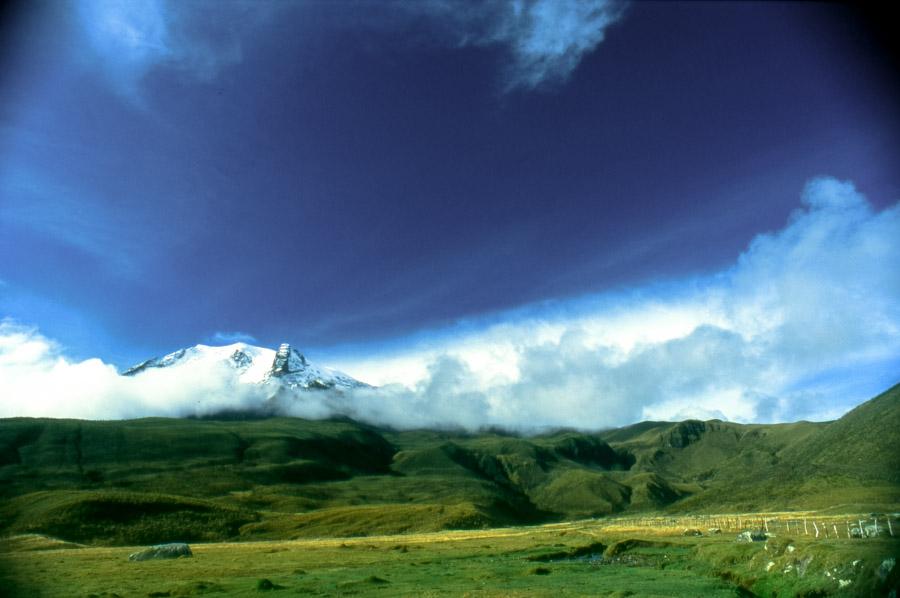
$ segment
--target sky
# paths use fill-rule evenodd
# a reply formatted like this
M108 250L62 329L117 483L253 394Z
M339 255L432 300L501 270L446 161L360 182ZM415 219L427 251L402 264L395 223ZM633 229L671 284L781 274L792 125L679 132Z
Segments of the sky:
M216 382L172 380L142 390L116 374L132 364L185 346L243 341L269 348L288 341L317 363L336 367L381 389L296 413L309 417L339 413L400 426L611 426L647 419L718 418L752 422L834 418L900 380L900 87L883 17L841 4L564 1L312 2L34 1L7 8L0 22L0 414L108 418L183 413L199 394L216 394Z

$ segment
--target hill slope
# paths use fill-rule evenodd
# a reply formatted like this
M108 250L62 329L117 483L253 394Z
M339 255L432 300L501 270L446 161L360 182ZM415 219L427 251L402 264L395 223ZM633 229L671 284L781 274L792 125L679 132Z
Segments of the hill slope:
M829 424L819 433L808 438L785 451L784 458L813 467L825 474L846 474L860 480L879 479L893 483L900 483L900 447L897 442L900 425L900 384L855 408L839 419Z
M74 542L127 543L183 539L282 538L329 534L360 534L475 527L599 516L626 512L817 508L896 510L900 507L897 448L900 437L900 385L830 423L743 425L719 421L649 422L596 434L562 432L535 437L429 431L389 432L349 421L311 421L287 418L226 421L157 418L104 422L21 418L0 420L0 533L46 532Z

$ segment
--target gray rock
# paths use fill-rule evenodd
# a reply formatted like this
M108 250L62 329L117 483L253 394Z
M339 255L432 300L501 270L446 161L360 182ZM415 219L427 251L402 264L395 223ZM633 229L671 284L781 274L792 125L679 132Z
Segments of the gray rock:
M768 534L762 531L751 531L747 530L737 535L737 542L757 542L766 541L768 537Z
M158 559L171 559L183 557L193 557L192 552L187 543L170 543L166 544L156 545L134 553L129 556L129 561L140 561Z
M879 580L883 582L890 575L894 568L896 564L896 557L890 557L883 560L878 569L877 573Z
M807 571L809 564L812 562L813 558L812 556L808 556L798 561L796 567L796 569L798 576L803 577Z

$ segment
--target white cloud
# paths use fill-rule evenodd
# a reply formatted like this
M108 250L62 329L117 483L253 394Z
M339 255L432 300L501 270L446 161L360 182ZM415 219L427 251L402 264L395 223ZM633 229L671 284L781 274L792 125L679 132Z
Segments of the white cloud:
M314 393L299 401L281 400L283 412L311 418L339 414L397 427L448 426L531 429L559 426L594 428L623 425L643 419L726 418L744 422L833 418L897 380L900 344L900 203L876 213L850 183L823 178L812 181L804 192L802 205L782 230L757 236L733 267L716 275L588 298L501 317L482 327L468 323L467 334L435 333L431 340L391 355L328 364L383 387L347 394ZM132 378L118 376L113 367L96 360L70 362L54 343L33 330L5 322L0 330L0 416L25 415L113 418L147 415L183 415L260 404L260 388L236 385L233 377L222 371L161 370Z
M432 17L440 26L447 29L452 41L461 46L497 46L505 48L508 56L505 77L505 91L521 88L526 90L565 82L586 55L593 51L605 38L607 28L623 16L625 2L613 0L492 0L484 2L466 3L440 1L400 4L406 10Z
M565 81L575 69L585 55L592 51L604 39L607 28L619 19L622 13L622 4L606 0L538 0L531 3L511 2L512 9L496 34L496 39L509 44L513 54L513 59L509 87L535 88L545 83Z
M731 269L712 276L580 301L580 315L532 317L491 325L475 333L448 337L423 350L335 365L378 384L394 377L415 390L420 387L425 364L443 354L466 364L491 407L486 414L488 424L520 426L557 424L590 427L620 425L641 419L726 418L742 421L777 421L801 417L819 419L833 417L896 380L900 354L900 206L895 205L877 214L850 183L824 178L812 180L802 195L803 204L783 230L757 236ZM841 381L852 377L856 386Z
M116 419L142 417L147 415L176 416L213 413L218 411L258 406L265 397L258 388L238 384L226 366L211 366L192 369L188 377L177 371L155 370L139 377L120 376L115 367L96 359L73 361L65 356L58 344L40 334L36 329L23 326L9 320L2 320L0 327L0 417L20 416L99 419Z

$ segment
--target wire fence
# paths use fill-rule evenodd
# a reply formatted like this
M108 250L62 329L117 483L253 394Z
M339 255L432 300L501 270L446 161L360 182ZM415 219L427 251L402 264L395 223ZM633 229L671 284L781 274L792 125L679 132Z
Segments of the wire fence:
M707 535L712 534L754 532L768 536L791 534L799 536L809 536L819 539L857 539L894 536L900 533L900 513L887 514L823 515L812 513L750 513L746 514L716 514L706 515L611 518L604 521L605 525L624 528L651 529L686 535Z

